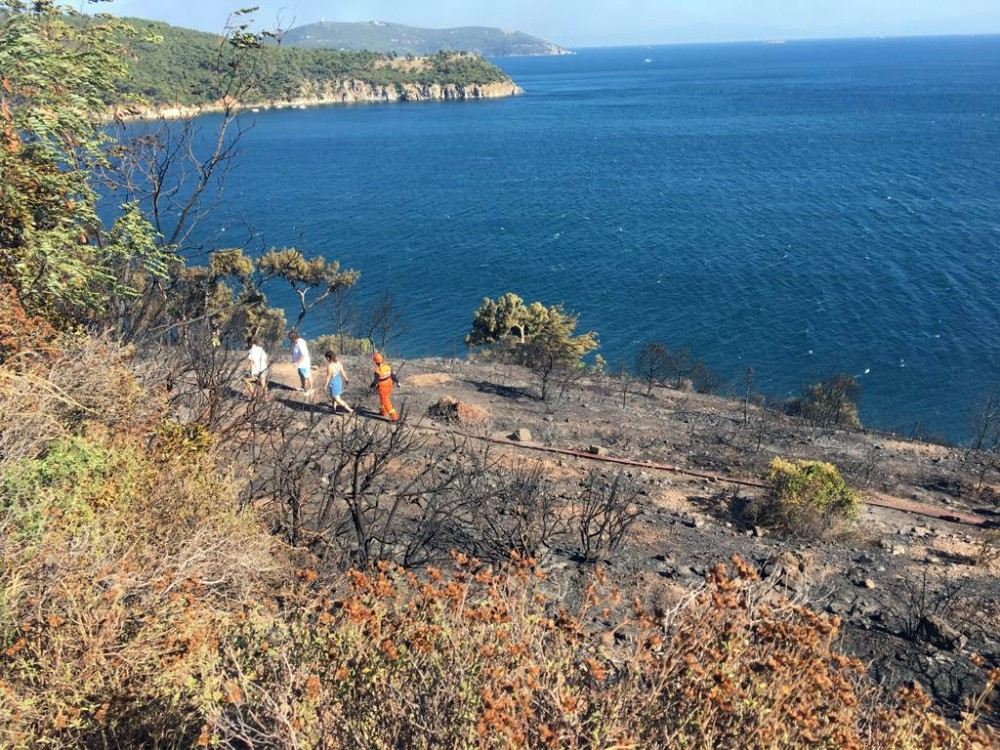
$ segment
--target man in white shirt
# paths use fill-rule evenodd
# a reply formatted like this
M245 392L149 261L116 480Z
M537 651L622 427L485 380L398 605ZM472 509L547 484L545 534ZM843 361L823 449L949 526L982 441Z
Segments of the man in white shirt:
M297 368L301 386L300 390L305 392L311 394L313 386L311 372L311 360L308 346L305 340L299 336L298 332L293 330L288 335L292 345L292 359Z
M248 340L249 351L246 358L250 363L250 372L245 381L249 398L267 398L267 378L269 366L268 356L257 338L251 336Z

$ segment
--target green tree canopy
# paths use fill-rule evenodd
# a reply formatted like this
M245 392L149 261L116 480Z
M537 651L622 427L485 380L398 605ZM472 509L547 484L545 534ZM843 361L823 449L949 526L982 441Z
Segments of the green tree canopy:
M300 306L295 326L296 328L301 324L308 312L324 302L340 290L354 285L360 277L360 272L347 269L341 269L338 261L318 257L308 261L300 250L292 248L271 250L258 260L257 268L263 279L282 279L288 283L298 298Z
M147 38L126 40L133 58L128 76L119 81L120 93L137 92L153 104L209 105L229 96L247 104L327 95L343 82L356 81L397 89L409 85L482 85L511 81L503 71L480 56L454 52L440 52L428 57L405 61L383 53L326 49L304 49L269 43L278 32L254 35L245 24L248 14L244 13L236 19L237 26L228 32L228 44L217 34L207 33L138 18L126 19L130 24L147 32ZM239 85L234 87L228 68L235 61L248 62L236 48L241 44L253 46L264 45L253 57L253 76L238 76Z
M109 165L109 154L116 144L105 123L106 105L127 69L122 40L134 33L126 23L104 16L89 24L73 23L77 13L49 2L0 1L0 279L13 286L28 313L46 315L65 326L103 308L112 294L131 294L147 273L163 274L166 266L154 233L134 203L124 205L110 227L104 226L97 213L96 175Z
M509 292L494 300L486 297L474 314L472 329L465 339L467 346L482 346L500 343L512 338L521 344L542 344L558 352L562 360L569 362L576 361L598 347L597 333L588 332L578 336L574 335L578 324L578 317L566 311L560 303L549 307L537 301L528 305L516 294Z
M229 343L241 345L247 336L258 336L267 343L275 342L281 337L285 324L283 311L269 306L267 299L256 283L254 262L240 249L225 249L211 253L207 266L179 266L168 299L167 319L177 321L210 320L219 338Z
M793 415L800 416L821 427L843 426L860 429L861 425L858 408L861 387L856 378L844 373L840 373L831 376L822 382L803 387L801 396L786 402L786 410Z
M492 346L503 359L529 368L539 379L543 399L548 396L550 383L562 373L571 372L582 368L582 359L599 346L597 333L591 331L576 336L578 317L566 311L560 303L549 307L538 301L526 305L521 297L513 293L506 293L496 300L486 298L474 314L472 328L465 340L468 346Z
M523 344L526 337L525 324L528 317L528 310L522 298L512 292L508 292L495 300L486 297L474 315L471 332L464 338L467 346L481 346L497 343L507 336L516 335Z

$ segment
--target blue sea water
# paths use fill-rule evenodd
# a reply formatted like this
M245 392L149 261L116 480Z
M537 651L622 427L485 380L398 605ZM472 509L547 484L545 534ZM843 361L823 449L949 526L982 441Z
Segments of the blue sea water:
M777 397L795 393L803 383L841 370L858 376L863 386L862 419L885 429L922 429L957 440L969 435L968 409L1000 375L1000 37L678 46L583 50L573 57L499 60L527 94L499 101L336 107L258 113L215 212L200 230L214 244L295 245L362 271L361 297L392 291L404 309L408 330L392 344L395 355L450 355L463 349L461 339L480 300L512 289L528 299L563 303L580 314L582 327L597 330L608 362L630 361L645 340L685 345L733 381L753 365L758 389ZM306 326L311 335L331 327L316 316ZM291 303L275 291L271 300Z

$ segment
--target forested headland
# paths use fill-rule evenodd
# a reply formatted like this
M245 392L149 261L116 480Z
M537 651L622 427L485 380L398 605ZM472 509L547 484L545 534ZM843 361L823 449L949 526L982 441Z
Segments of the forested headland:
M506 82L510 79L502 70L481 57L457 52L443 51L425 58L400 58L377 52L345 52L321 49L305 49L273 45L262 50L254 80L243 94L244 103L295 99L337 82L358 81L378 86L435 85L471 86ZM119 92L140 95L153 103L204 104L216 101L229 93L220 82L217 67L227 61L224 54L220 61L220 36L141 19L125 19L134 27L153 36L153 40L141 37L129 41L128 48L134 57L126 78L119 83Z

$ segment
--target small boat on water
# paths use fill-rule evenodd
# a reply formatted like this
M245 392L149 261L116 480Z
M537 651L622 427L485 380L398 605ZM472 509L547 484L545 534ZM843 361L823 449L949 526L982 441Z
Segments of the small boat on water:
M256 108L256 107L251 110L254 113L258 113L261 111L260 108Z
M645 64L649 64L653 62L654 61L650 58L645 58L644 62Z

